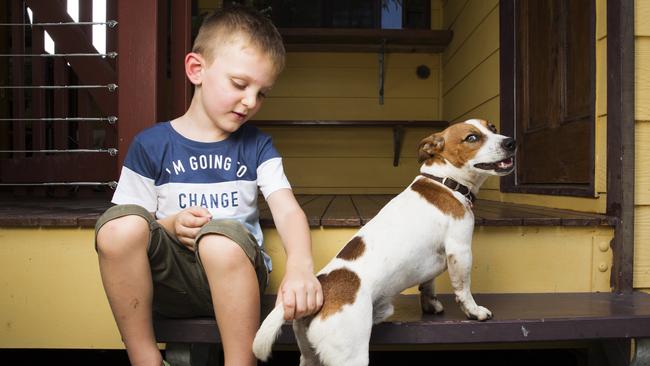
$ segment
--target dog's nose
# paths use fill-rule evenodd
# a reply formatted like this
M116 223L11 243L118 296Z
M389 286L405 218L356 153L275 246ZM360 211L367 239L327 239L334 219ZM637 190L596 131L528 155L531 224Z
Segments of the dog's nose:
M514 151L516 148L516 141L512 138L507 138L502 141L501 145L505 150L510 151Z

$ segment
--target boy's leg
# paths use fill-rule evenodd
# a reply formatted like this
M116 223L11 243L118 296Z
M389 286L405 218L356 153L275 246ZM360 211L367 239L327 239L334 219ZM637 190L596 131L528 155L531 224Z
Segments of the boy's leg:
M100 269L103 285L119 330L128 353L132 365L161 365L162 358L155 341L152 323L152 306L153 288L147 249L150 234L148 222L144 218L134 215L129 215L116 218L106 222L97 231L96 247L98 252Z
M247 233L243 225L227 223L212 224L219 226L211 228L205 227L197 238L197 248L200 260L206 274L210 289L216 319L223 344L225 365L256 365L256 359L252 352L252 343L260 322L260 289L266 286L266 271L259 249L256 244L250 244L254 239L246 240ZM261 281L265 282L260 286ZM219 234L224 231L224 235Z
M199 254L207 275L213 300L213 306L223 345L225 365L255 365L256 361L252 351L252 343L260 322L260 302L259 287L255 271L250 261L240 246L228 238L220 235L207 235L202 238L199 248Z

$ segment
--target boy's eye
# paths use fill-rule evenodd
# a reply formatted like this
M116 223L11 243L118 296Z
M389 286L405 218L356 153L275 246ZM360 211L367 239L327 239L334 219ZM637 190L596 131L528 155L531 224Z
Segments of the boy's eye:
M474 134L469 134L465 139L465 141L470 143L474 143L480 140L480 137L478 135Z
M235 88L242 90L246 88L246 85L242 83L238 82L234 80L231 80L232 83Z
M258 94L258 98L263 99L267 97L266 93L262 92L259 92Z

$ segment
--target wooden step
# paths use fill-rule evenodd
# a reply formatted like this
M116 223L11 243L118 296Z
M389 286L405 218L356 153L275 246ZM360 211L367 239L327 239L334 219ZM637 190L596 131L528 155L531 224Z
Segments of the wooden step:
M453 299L453 295L442 295L438 297L445 307L444 313L438 315L422 314L418 295L399 295L394 302L395 314L385 322L374 326L370 343L375 345L392 344L455 344L590 340L646 338L650 336L650 295L636 292L630 294L596 293L491 294L474 294L476 302L492 311L494 316L491 320L480 322L467 319ZM154 321L156 337L159 342L206 343L218 343L220 339L214 318L171 319L158 316ZM276 344L295 345L295 340L291 327L287 322ZM263 314L268 314L275 303L275 297L267 294L263 301Z

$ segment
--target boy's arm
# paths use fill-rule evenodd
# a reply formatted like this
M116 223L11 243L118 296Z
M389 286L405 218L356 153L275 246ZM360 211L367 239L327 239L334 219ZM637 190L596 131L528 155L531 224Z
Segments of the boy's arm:
M267 199L268 204L273 216L274 222L283 243L287 257L286 272L278 291L278 301L284 305L286 320L297 319L314 313L319 310L323 302L322 288L315 276L311 250L311 241L309 228L306 217L290 189L281 189L272 193Z

